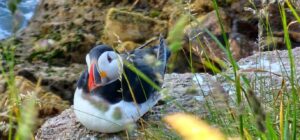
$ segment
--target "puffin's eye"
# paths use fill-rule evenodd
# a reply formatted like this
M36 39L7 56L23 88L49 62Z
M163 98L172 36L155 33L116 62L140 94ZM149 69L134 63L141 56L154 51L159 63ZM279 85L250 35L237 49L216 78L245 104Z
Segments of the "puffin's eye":
M107 59L109 62L109 64L112 60L112 58L108 55L107 54Z

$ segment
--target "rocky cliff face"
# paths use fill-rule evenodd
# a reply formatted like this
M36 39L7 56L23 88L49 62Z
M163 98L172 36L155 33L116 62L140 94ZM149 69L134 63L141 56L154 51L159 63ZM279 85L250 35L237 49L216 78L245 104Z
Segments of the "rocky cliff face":
M143 117L151 122L151 126L163 128L163 130L169 132L167 128L161 121L161 117L169 113L181 111L189 112L204 117L209 115L205 103L217 104L221 109L234 103L231 94L235 93L232 82L226 81L222 74L212 75L205 73L210 70L202 63L210 61L219 65L220 60L228 61L225 53L216 42L213 37L209 35L206 29L218 39L221 44L225 44L218 18L210 0L193 0L189 3L185 2L177 2L169 0L153 0L149 1L143 0L104 1L96 0L87 0L83 1L73 0L41 0L38 6L37 11L27 28L23 31L17 34L16 39L7 39L0 43L0 55L6 55L9 49L14 50L16 60L15 73L33 85L41 78L41 85L44 91L40 95L51 93L49 98L52 102L56 99L66 106L51 106L55 113L48 113L45 118L58 114L66 108L70 108L58 116L50 119L37 131L36 139L68 139L102 137L117 139L124 137L124 133L113 135L104 135L87 130L76 121L72 109L63 99L72 102L73 95L78 77L85 67L84 60L86 53L97 44L109 44L120 52L131 50L144 44L154 44L157 36L161 34L170 39L170 32L178 20L185 12L193 15L193 20L184 25L183 38L178 39L182 47L178 53L172 54L170 64L174 66L169 72L191 72L190 65L192 64L196 72L203 72L199 74L166 74L164 86L167 92L164 102L156 106L151 112ZM262 50L285 49L283 32L277 4L262 4L259 0L251 4L248 0L236 1L218 1L220 19L223 23L223 29L227 36L231 51L241 68L240 73L251 79L258 79L265 80L264 84L255 84L255 85L277 90L286 75L279 74L283 66L289 71L289 63L286 51L258 53L256 51ZM300 26L287 8L289 31L293 47L299 45L299 32ZM274 40L270 41L270 32L263 29L259 19L268 20L272 25ZM143 131L136 131L132 133L134 138L142 138L143 134L149 132L154 133L153 127L148 127ZM4 80L0 85L0 96L6 96L7 85ZM299 49L295 48L294 52L295 62L300 62L298 57ZM232 70L223 68L223 72L232 76ZM253 4L262 11L254 11ZM3 61L2 65L7 68L8 62ZM260 96L267 101L271 99L266 96ZM6 111L0 108L1 113ZM46 102L40 102L45 106ZM254 89L258 92L259 87ZM281 58L280 61L274 58ZM47 120L43 119L41 123Z
M109 44L117 50L121 52L131 50L143 44L155 44L155 38L161 34L168 38L170 31L174 26L179 17L185 13L187 8L192 10L194 15L197 16L197 20L186 25L183 40L182 38L183 49L172 55L170 65L170 72L187 72L191 71L187 57L188 52L192 50L192 62L194 69L199 72L208 70L202 62L209 61L214 62L220 59L226 60L228 58L211 37L204 33L204 29L208 29L215 35L221 39L221 31L216 14L210 2L206 3L199 0L192 1L189 6L186 2L160 1L121 1L117 2L109 1L100 1L90 0L82 2L77 0L65 1L56 0L52 1L47 1L41 0L38 6L36 13L25 30L17 34L17 39L3 41L2 46L6 43L12 43L17 46L15 53L17 60L15 70L18 74L27 78L33 82L39 77L43 77L42 86L68 100L72 100L72 93L74 90L77 77L84 66L85 56L88 51L97 44ZM224 22L224 28L226 33L235 34L229 36L230 41L234 58L239 59L249 55L258 48L253 39L256 24L248 23L232 24L233 20L232 9L228 7L239 2L232 2L224 3L220 2L220 6L224 7L220 12L221 18ZM239 28L232 31L232 26L244 26L254 29L251 34L242 32L245 28ZM254 20L257 18L252 15L248 15ZM240 4L248 5L246 2ZM3 53L5 49L0 50Z
M163 86L165 90L163 93L164 97L161 103L157 105L141 119L139 123L143 123L143 121L148 121L142 126L137 124L137 130L134 131L129 135L130 139L143 139L145 133L153 131L153 127L157 127L169 133L168 127L162 121L162 117L175 112L180 112L191 113L204 118L210 116L207 104L214 104L219 111L224 110L228 107L230 107L234 113L240 111L240 108L235 108L235 90L234 85L235 84L223 78L222 74L230 75L233 71L229 70L221 74L213 75L204 73L190 74L166 74L165 77ZM266 106L273 105L274 101L270 94L280 90L284 79L288 79L290 70L290 66L287 51L269 52L261 53L257 53L251 56L241 59L238 63L240 66L240 73L245 76L255 85L253 88L256 95L260 101L263 101ZM88 130L77 121L72 107L63 112L62 114L48 120L38 131L35 139L91 139L95 138L112 139L126 139L127 137L124 131L116 134L102 134ZM300 53L300 48L295 48L293 51L295 61L297 66L300 66L300 57L298 57ZM282 67L288 73L281 74ZM165 139L169 138L167 134L165 137L159 137L159 139ZM265 113L275 111L268 108ZM300 71L300 67L296 67L296 71ZM290 89L290 85L288 83L286 88ZM273 58L281 58L280 61ZM260 90L266 90L262 93ZM261 57L260 61L256 60Z
M132 49L162 34L168 38L168 33L174 26L179 17L190 10L197 20L186 25L185 34L185 39L183 39L183 51L179 51L179 56L185 56L192 46L193 50L193 60L194 66L197 71L204 71L202 60L207 59L215 60L216 58L227 59L222 51L212 39L211 37L204 33L204 29L207 29L217 36L221 36L221 29L215 12L210 1L195 0L190 3L167 1L169 0L159 1L121 1L117 2L109 1L104 2L102 1L89 0L83 2L75 0L67 1L46 1L42 0L39 5L35 15L26 29L17 36L21 43L22 49L19 49L20 56L32 62L39 61L47 62L53 65L67 65L73 63L84 63L85 54L93 47L97 44L108 44L120 51L127 49ZM248 12L249 19L236 19L235 15L246 11L240 11L230 7L238 4L249 6L246 2L233 2L219 3L223 8L220 12L221 17L225 31L229 36L230 41L233 46L232 50L236 59L242 58L251 54L253 50L257 50L257 45L254 43L257 36L257 27L256 23L248 22L250 20L257 21L257 17ZM175 67L173 70L177 72L185 72L190 71L187 67ZM243 28L238 28L241 26L250 27L252 33L245 32ZM188 63L184 60L179 59L174 61L184 64L184 66ZM204 56L202 52L206 52L209 56ZM197 39L203 40L197 43Z

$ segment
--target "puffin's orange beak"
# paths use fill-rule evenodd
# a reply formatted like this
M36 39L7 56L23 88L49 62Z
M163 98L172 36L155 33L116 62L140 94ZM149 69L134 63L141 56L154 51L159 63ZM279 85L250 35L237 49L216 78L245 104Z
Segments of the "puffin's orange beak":
M88 86L88 90L91 91L95 88L96 85L95 80L94 71L95 73L94 69L95 67L95 63L92 63L89 71Z
M100 71L99 73L99 69L98 71L96 63L95 61L92 61L91 66L89 71L88 86L88 90L91 91L96 88L102 86L102 80L100 79L105 78L107 77L107 73L104 71Z

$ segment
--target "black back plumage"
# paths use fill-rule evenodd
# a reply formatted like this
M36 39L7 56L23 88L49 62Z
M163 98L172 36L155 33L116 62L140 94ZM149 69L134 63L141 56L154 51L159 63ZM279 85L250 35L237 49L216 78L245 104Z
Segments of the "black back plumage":
M86 68L84 71L80 76L78 81L77 82L77 88L82 89L84 93L88 93L89 92L88 89L88 75L89 77L88 71Z
M158 46L150 47L152 48L138 49L134 50L128 54L121 57L123 57L123 61L127 61L132 64L144 74L157 85L161 86L162 83L160 82L164 76L164 74L166 70L166 66L170 53L163 38L160 38L160 43ZM127 77L128 79L128 83L123 75L122 81L123 99L126 101L134 101L134 97L137 103L142 103L146 101L155 91L155 89L147 82L140 77L134 72L132 71L125 65L124 68L124 73ZM160 61L158 65L155 64L151 65L147 61L147 59L145 59L146 55L153 55L155 59L154 61L156 62ZM129 86L131 87L134 96L133 98L130 89L129 91Z
M151 85L141 78L134 72L131 70L125 65L124 68L124 74L122 78L123 97L125 101L134 101L134 99L135 97L135 99L137 103L141 103L145 102L154 91L154 89ZM152 49L146 48L148 49L142 49L131 52L132 57L130 59L133 61L129 62L151 79L155 84L159 85L158 79L156 77L153 66L147 65L144 59L143 58L147 52L147 54L151 54L155 55L153 49ZM125 74L128 79L128 82L125 78ZM129 88L131 88L132 92L131 92ZM133 98L132 94L133 93L134 97Z
M139 104L144 102L156 91L153 87L140 77L136 73L132 71L125 65L123 67L124 71L123 72L122 81L118 80L102 87L99 87L90 92L91 94L95 94L100 96L109 102L113 104L118 102L122 100L129 102L135 101ZM163 78L166 68L166 64L170 54L165 42L164 39L160 38L160 45L156 46L150 48L138 49L132 51L127 54L121 54L122 59L127 62L133 65L151 79L155 83L160 86L162 84L159 78ZM80 77L77 84L78 88L82 88L85 93L88 93L87 83L88 79L88 75L89 75L87 70L85 70ZM155 56L156 61L160 61L160 65L150 65L146 62L145 55L151 55ZM97 53L98 57L105 51L102 50L112 51L109 49L100 49L101 45L100 48L95 47L91 52L102 51ZM129 86L132 89L133 97L129 88ZM127 75L128 83L124 76Z

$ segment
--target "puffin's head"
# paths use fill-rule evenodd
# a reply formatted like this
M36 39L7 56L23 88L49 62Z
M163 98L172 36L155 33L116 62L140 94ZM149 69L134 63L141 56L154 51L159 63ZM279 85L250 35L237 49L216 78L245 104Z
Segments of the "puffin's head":
M104 45L99 45L95 47L86 55L86 62L88 66L88 71L89 75L88 80L88 87L89 91L90 91L100 86L104 86L113 82L121 78L122 74L123 66L123 62L119 54L114 51L111 47Z

